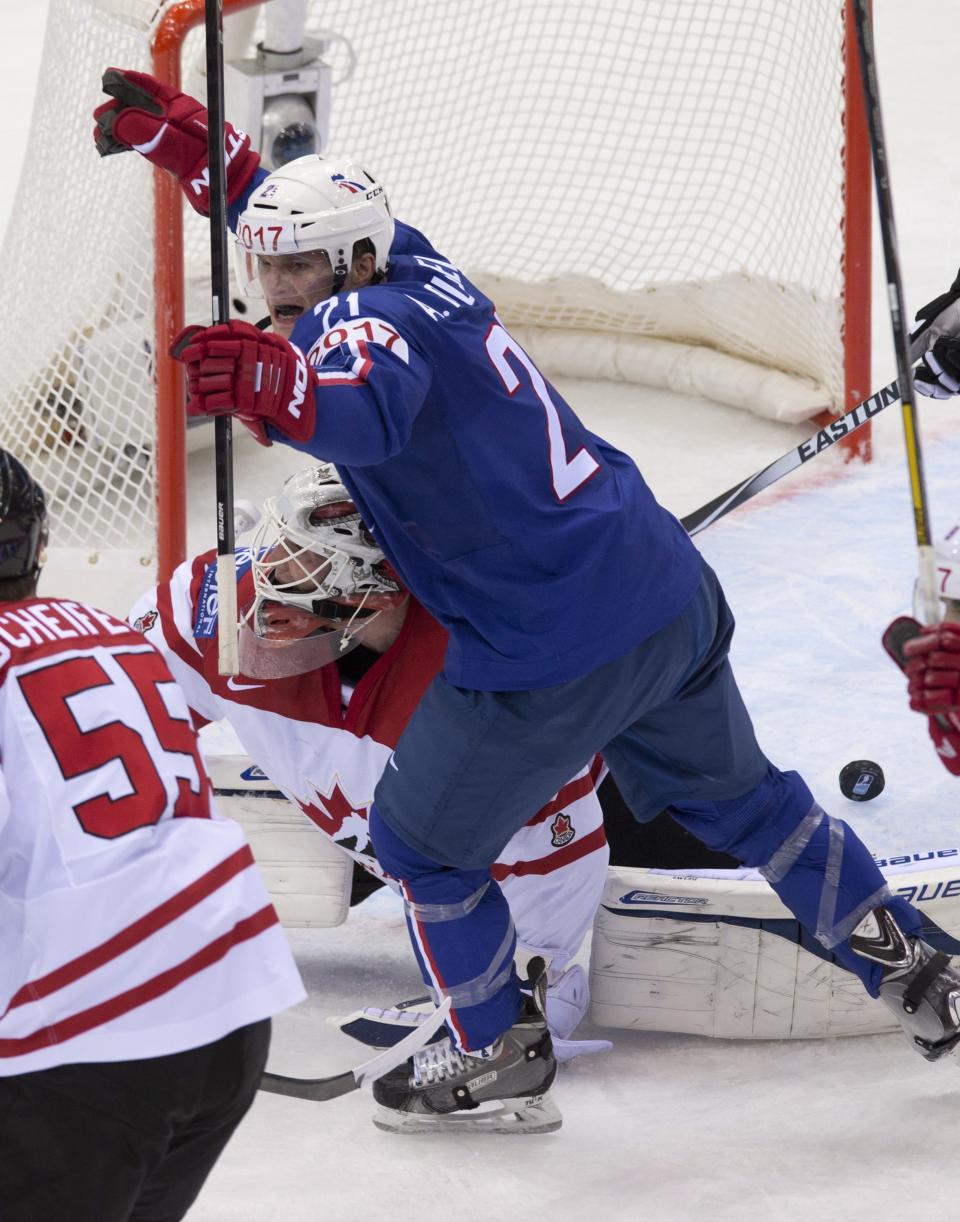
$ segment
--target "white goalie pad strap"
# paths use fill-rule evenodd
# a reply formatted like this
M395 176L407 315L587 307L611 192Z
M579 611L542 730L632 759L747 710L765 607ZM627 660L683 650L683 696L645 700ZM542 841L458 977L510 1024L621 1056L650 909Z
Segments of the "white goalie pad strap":
M868 996L857 978L802 945L798 922L757 872L751 870L676 872L611 867L594 926L590 965L591 1019L600 1026L685 1033L724 1038L753 1039L812 1038L894 1031L897 1025L885 1006ZM960 850L943 849L880 862L891 892L904 897L949 934L960 939Z
M207 755L204 759L213 784L218 810L242 826L282 925L289 927L329 928L342 924L349 911L353 874L353 860L329 839L279 792L267 776L246 756Z

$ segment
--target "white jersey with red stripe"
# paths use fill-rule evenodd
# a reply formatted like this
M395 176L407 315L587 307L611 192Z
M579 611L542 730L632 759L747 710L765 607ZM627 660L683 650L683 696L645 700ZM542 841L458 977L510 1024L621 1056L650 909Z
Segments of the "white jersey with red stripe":
M0 605L0 1075L6 1076L68 1063L145 1059L198 1047L294 1004L305 996L299 974L240 827L216 813L185 700L159 653L126 623L89 606L65 600L32 599Z
M316 827L377 876L384 877L369 845L367 817L378 781L405 726L427 685L441 668L447 634L413 598L398 638L351 689L343 687L336 663L302 675L265 681L220 676L217 669L215 555L212 551L180 566L169 581L140 598L129 618L163 654L198 718L208 721L228 720L251 758ZM547 955L557 970L575 953L592 922L605 883L608 852L596 790L601 768L600 760L581 771L511 839L491 871L508 897L522 950ZM238 607L243 608L254 598L247 551L238 549Z

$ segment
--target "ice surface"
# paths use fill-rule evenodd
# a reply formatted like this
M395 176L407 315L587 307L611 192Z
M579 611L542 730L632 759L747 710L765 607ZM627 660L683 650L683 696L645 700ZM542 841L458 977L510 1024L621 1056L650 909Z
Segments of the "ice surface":
M687 1222L807 1222L812 1217L863 1222L910 1210L935 1215L956 1202L953 1126L960 1121L960 1072L952 1065L927 1066L895 1035L796 1043L723 1043L691 1037L614 1032L614 1052L566 1066L555 1090L566 1120L559 1134L538 1139L399 1138L373 1129L369 1097L357 1094L324 1105L262 1095L220 1162L190 1217L192 1222L352 1222L383 1217L468 1222L536 1217L555 1222ZM960 787L935 760L921 719L907 710L902 679L880 649L879 636L891 616L909 610L916 562L898 411L893 405L876 424L876 462L848 471L831 453L698 537L704 555L720 574L739 623L733 658L763 746L780 766L799 768L830 812L847 818L878 853L960 843ZM960 171L954 135L955 71L960 35L952 0L876 1L878 54L907 304L912 310L946 288L960 260ZM617 386L563 384L590 425L632 451L661 499L677 513L685 513L802 440L808 430L764 423L735 411ZM363 1003L387 1005L420 989L393 897L380 891L337 930L296 932L291 935L311 999L277 1020L272 1068L304 1075L331 1073L362 1060L364 1052L324 1022ZM0 111L8 184L26 154L26 124L46 5L34 0L6 15ZM922 403L921 415L933 523L941 533L960 515L955 480L960 464L960 406ZM277 448L265 453L238 441L237 494L256 501L301 460ZM886 771L887 790L871 804L853 805L840 796L836 776L844 762L867 756ZM192 551L212 543L212 462L194 454L190 467ZM880 255L876 256L874 388L894 377ZM0 230L10 204L9 191L0 198Z

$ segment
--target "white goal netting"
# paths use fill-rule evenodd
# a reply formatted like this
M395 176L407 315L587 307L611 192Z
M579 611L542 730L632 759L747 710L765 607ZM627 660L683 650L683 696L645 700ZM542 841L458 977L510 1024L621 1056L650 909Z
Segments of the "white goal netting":
M843 0L607 0L591 6L576 0L375 0L310 0L307 34L323 43L335 67L330 149L356 153L387 186L396 213L421 229L495 298L504 319L553 373L651 381L795 420L843 403ZM152 565L158 511L155 459L153 177L136 156L96 157L90 115L107 65L150 69L152 33L170 5L148 0L52 0L26 160L2 251L6 292L0 306L0 443L27 462L53 502L53 545L97 572ZM226 18L228 55L252 54L263 18L255 12ZM191 281L206 279L206 224L190 212L185 219ZM184 86L201 91L202 33L194 31L185 48ZM349 44L357 59L351 73L338 61Z

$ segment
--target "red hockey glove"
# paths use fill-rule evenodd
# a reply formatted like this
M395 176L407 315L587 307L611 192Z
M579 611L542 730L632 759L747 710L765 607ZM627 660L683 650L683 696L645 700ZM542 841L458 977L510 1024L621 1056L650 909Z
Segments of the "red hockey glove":
M262 445L270 445L265 426L270 423L291 440L303 443L314 434L316 377L301 351L279 335L263 332L243 321L233 321L212 327L187 326L174 340L169 354L187 366L189 394L187 413L193 416L227 414L236 416Z
M103 156L134 149L152 163L177 177L187 198L196 211L206 216L209 212L208 133L208 114L204 106L194 99L144 73L111 68L103 76L101 88L115 100L100 105L93 113L96 123L94 138L98 152ZM251 150L249 136L225 123L224 132L227 161L227 201L232 202L240 196L250 181L260 162L259 156Z
M943 712L935 717L930 717L927 721L930 736L944 767L955 776L960 776L960 716L954 712Z
M956 712L929 717L928 722L929 732L941 761L950 773L960 776L960 717Z
M960 662L960 638L960 625L944 623L926 630L913 618L902 616L891 622L883 636L883 645L889 655L910 679L908 691L911 697L911 708L920 711L927 711L926 707L919 707L913 696L915 679L911 674L912 668L924 668L919 673L928 674L936 673L926 665L943 652L952 665L939 673L956 676ZM928 712L928 730L941 761L952 774L960 776L960 715L957 711L941 712ZM953 647L948 651L940 651L927 644L939 642L942 636ZM920 690L924 693L938 688L928 689L923 685Z
M924 629L921 634L906 642L904 648L910 705L913 710L928 714L960 710L960 623L944 622L938 625Z

